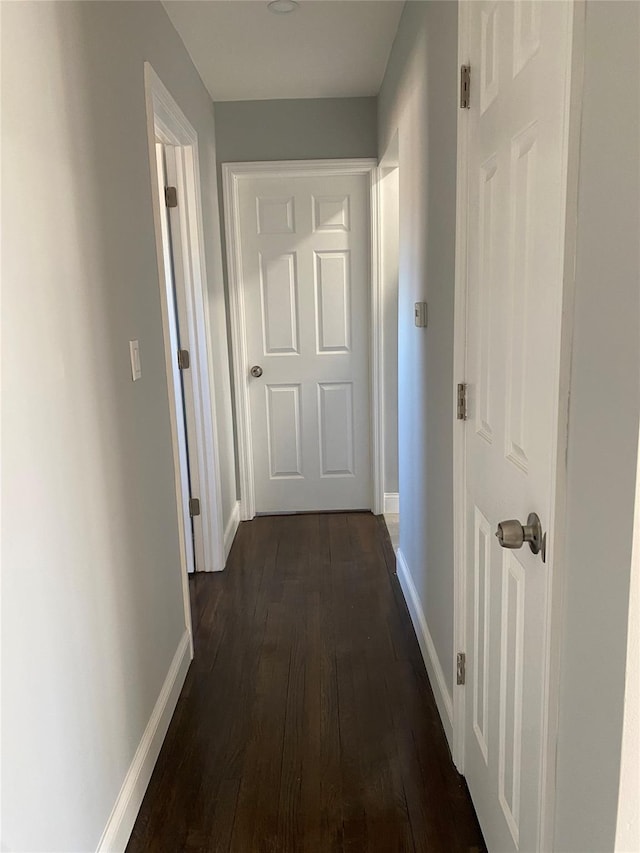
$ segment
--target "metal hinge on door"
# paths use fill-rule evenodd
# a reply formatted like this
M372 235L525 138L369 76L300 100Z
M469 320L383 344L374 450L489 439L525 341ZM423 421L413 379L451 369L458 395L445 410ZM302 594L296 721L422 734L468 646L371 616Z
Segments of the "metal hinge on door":
M167 208L174 208L178 206L177 193L176 187L170 186L165 187L165 203Z
M463 383L459 383L457 386L457 420L466 420L467 416L467 407L466 392L467 386Z
M201 514L200 504L200 500L197 498L189 498L189 512L191 517L195 517Z
M460 109L470 109L470 76L471 70L469 65L462 65L460 71Z
M190 368L190 355L188 350L184 349L180 349L178 352L178 366L180 370L184 370Z
M457 656L456 681L457 685L465 685L466 675L466 657L465 653L458 653Z

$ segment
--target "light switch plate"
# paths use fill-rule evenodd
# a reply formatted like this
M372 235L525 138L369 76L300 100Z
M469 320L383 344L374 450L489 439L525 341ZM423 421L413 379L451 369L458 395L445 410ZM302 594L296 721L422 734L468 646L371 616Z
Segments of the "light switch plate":
M427 327L427 302L416 302L414 308L414 318L416 327Z
M141 368L139 344L138 339L129 341L131 368L132 380L135 381L141 378Z

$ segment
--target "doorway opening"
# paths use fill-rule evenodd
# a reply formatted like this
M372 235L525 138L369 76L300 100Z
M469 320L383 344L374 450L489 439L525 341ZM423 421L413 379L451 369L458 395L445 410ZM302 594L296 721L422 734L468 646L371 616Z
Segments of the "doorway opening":
M398 298L399 276L399 203L400 179L398 137L396 133L379 166L379 187L381 230L380 244L381 248L382 354L383 444L384 463L383 468L384 499L383 512L394 550L398 550L400 539L400 506L398 450Z
M240 473L241 516L246 521L258 514L366 510L382 513L382 429L378 172L375 160L283 161L223 164L226 234Z
M195 579L197 573L223 570L225 563L221 502L218 446L214 405L213 368L210 359L211 352L201 205L197 134L150 65L145 62L145 85L147 101L147 123L152 195L165 351L165 358L173 449L185 621L186 626L192 635L192 612L189 577Z

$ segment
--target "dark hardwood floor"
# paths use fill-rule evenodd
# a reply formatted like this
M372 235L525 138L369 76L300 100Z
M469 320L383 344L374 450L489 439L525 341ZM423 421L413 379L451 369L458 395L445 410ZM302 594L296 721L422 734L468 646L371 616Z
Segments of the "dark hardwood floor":
M395 573L395 558L383 520L366 513L261 517L241 525L225 573L197 576L194 591L195 657L126 851L233 851L237 853L291 853L430 851L485 851L484 844L466 787L453 766L417 642Z

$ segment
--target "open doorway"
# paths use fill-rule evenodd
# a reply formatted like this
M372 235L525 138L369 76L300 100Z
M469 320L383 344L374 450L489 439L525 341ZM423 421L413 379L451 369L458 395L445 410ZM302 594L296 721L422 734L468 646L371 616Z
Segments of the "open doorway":
M197 573L223 570L225 562L223 539L218 448L215 417L206 278L200 197L197 134L151 67L145 63L149 152L152 177L152 192L165 350L165 359L173 445L179 533L182 559L182 580L186 625L192 634L197 626Z
M185 374L190 368L190 354L184 300L179 300L178 288L184 294L179 275L179 256L182 248L177 211L176 173L177 151L174 147L157 141L155 147L158 196L171 349L176 355L172 365L173 394L175 399L180 473L183 495L181 506L184 523L184 547L189 584L189 597L193 632L198 630L200 611L198 604L198 573L205 569L204 541L201 517L199 473L196 462L197 437L193 413L192 384L187 381Z
M384 498L383 512L394 550L398 550L400 533L400 515L398 449L398 292L399 270L399 163L397 133L380 163L381 252L382 330L384 463L383 470Z

